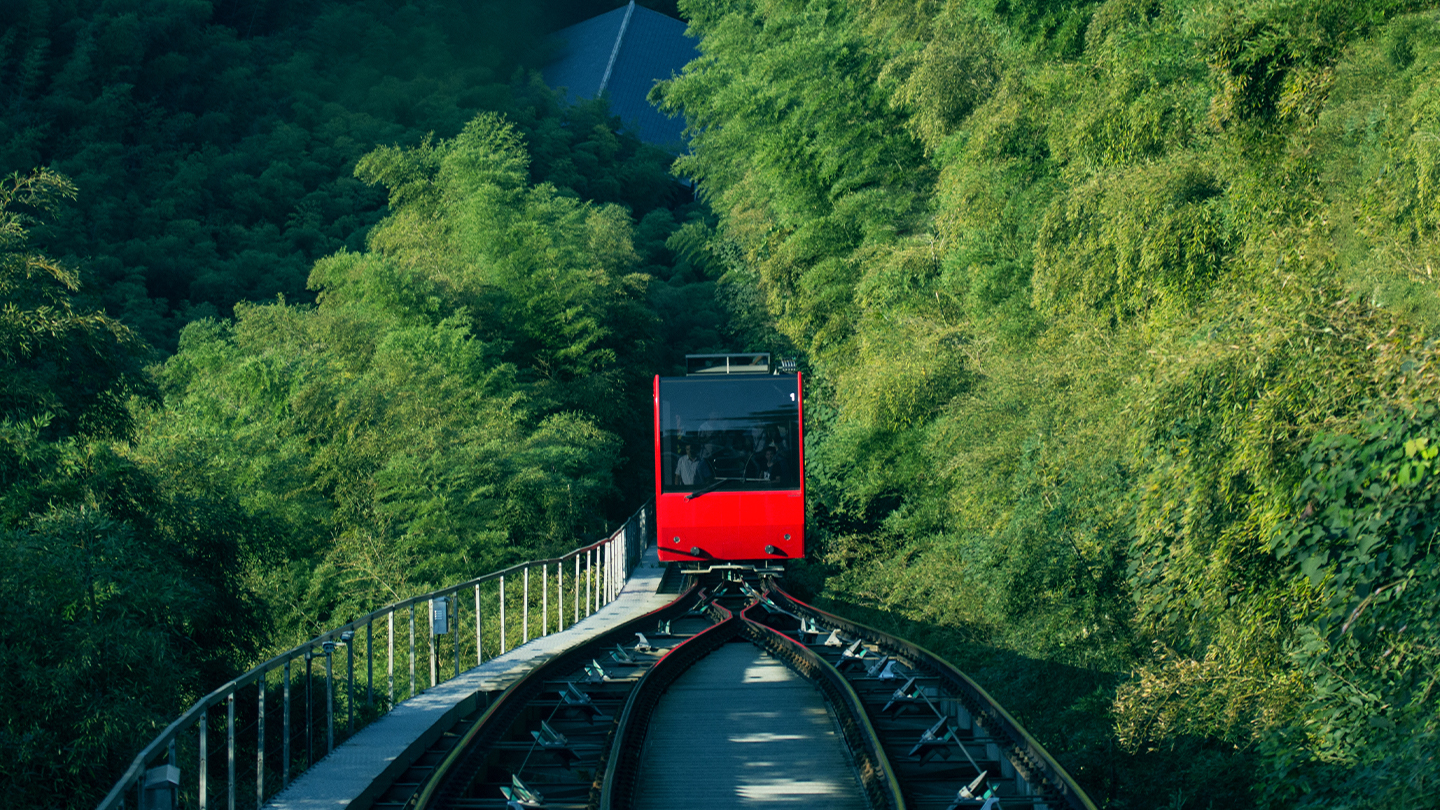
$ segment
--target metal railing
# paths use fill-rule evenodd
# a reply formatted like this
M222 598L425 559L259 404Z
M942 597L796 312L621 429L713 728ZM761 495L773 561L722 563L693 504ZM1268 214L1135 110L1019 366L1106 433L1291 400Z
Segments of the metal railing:
M343 715L343 739L404 701L446 681L443 647L450 646L454 678L462 673L462 661L485 662L488 643L492 657L576 623L618 597L653 532L653 504L647 503L607 538L552 559L530 561L382 607L275 656L202 697L139 752L96 810L192 807L207 810L223 801L226 810L259 805L336 747L337 715ZM417 683L416 605L428 608L429 688ZM364 702L356 703L355 660L363 632ZM402 642L401 662L408 658L409 678L397 700L397 639ZM376 687L376 635L383 634L385 680ZM323 658L323 706L316 712L315 660ZM337 684L334 656L343 646L347 672ZM295 722L300 711L293 693L298 685L303 688L303 723ZM396 615L408 623L408 637L396 634ZM223 732L224 759L209 744ZM473 621L473 651L468 630L462 634L461 625ZM187 760L194 769L192 780L182 778ZM473 594L473 618L462 616ZM538 634L531 636L532 617L538 619ZM267 743L280 743L278 759ZM278 721L278 727L267 732L267 720Z

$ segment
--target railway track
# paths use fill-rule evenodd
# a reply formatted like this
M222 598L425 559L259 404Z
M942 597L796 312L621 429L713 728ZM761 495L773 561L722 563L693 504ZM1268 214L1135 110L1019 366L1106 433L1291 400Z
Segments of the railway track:
M546 662L445 733L374 805L381 810L548 808L556 810L638 810L665 806L756 807L778 801L809 806L939 810L1014 808L1095 810L1070 777L986 692L937 656L905 641L808 606L769 582L762 591L740 580L710 581L687 589L674 602ZM833 739L839 769L795 752L821 748ZM777 747L792 739L805 741L801 749ZM808 727L796 729L796 717L809 713Z

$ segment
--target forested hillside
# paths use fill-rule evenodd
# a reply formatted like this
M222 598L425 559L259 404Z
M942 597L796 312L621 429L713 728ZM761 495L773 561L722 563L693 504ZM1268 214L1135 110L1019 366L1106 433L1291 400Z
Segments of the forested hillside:
M666 184L661 160L616 176L594 159L586 121L566 133L556 103L523 69L539 67L549 54L544 34L622 3L602 0L552 0L542 3L374 0L16 0L0 4L0 174L44 165L71 178L82 193L36 235L43 249L83 267L87 290L155 347L171 352L181 326L200 317L230 316L234 303L286 296L293 301L311 301L306 282L312 262L343 247L357 251L384 208L384 193L350 175L356 161L378 144L416 144L429 133L452 138L478 110L505 111L532 137L536 173L590 199L655 206L655 183ZM622 191L620 179L648 169L663 171L644 181L651 193Z
M1398 0L1106 0L682 1L704 56L652 96L688 118L695 140L677 170L696 179L720 218L717 239L741 258L729 277L762 295L782 332L804 351L811 375L809 476L820 537L806 582L844 612L890 626L945 653L994 691L1108 807L1430 807L1440 779L1436 441L1436 264L1440 262L1440 18L1433 3Z
M547 54L541 35L619 2L474 3L451 0L28 0L0 4L0 242L0 780L6 805L91 807L139 747L187 703L271 651L382 602L592 538L646 497L649 379L690 350L767 349L797 354L807 375L812 558L794 579L842 613L895 629L958 663L1010 708L1106 807L1430 807L1440 776L1440 580L1436 552L1440 298L1440 11L1421 0L681 0L704 56L652 97L691 124L693 149L678 161L631 138L601 103L562 108L531 71ZM699 180L699 201L674 176Z
M646 496L648 376L671 369L684 354L753 341L729 327L740 287L720 283L707 211L668 171L673 156L640 143L599 102L563 107L532 71L546 56L545 32L620 5L616 2L515 4L382 0L288 2L32 0L0 5L0 215L0 667L0 799L13 807L92 807L148 739L195 699L266 656L367 608L598 537ZM764 314L749 311L738 329L764 330Z

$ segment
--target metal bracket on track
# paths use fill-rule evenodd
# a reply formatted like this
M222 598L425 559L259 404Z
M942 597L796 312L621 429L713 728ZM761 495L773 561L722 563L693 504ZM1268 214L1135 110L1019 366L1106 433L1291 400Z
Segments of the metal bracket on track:
M954 731L948 728L949 718L942 716L932 727L922 732L921 736L909 753L911 757L918 756L922 765L927 763L937 755L946 760L951 757L950 746L954 739Z
M836 667L839 671L844 672L847 667L851 665L858 664L864 666L864 660L870 651L863 646L862 640L857 639L841 652L841 658Z
M529 732L541 748L554 756L561 761L563 767L570 768L574 763L579 761L580 757L571 746L567 737L554 729L542 718L540 730Z
M979 810L994 810L1000 807L999 797L995 796L993 787L987 787L983 794L975 795L981 785L987 777L987 773L982 772L967 786L959 790L954 801L946 810L962 810L979 805Z
M586 717L588 723L593 724L597 720L607 721L611 719L610 716L604 714L594 703L590 695L577 689L573 683L569 683L559 694L566 709L577 711Z
M913 676L908 679L904 685L894 691L889 701L884 706L881 711L894 718L923 703L929 704L926 687L916 685L917 678Z
M507 810L533 810L546 807L543 795L528 788L518 777L512 775L512 783L510 787L501 786L500 791L505 796Z

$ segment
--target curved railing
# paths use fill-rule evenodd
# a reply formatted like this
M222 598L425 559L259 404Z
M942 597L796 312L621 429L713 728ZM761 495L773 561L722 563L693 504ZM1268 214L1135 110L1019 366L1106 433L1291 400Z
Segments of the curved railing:
M135 807L191 805L206 810L224 788L226 809L233 810L241 799L257 807L315 761L322 739L326 756L336 745L337 701L343 703L344 738L361 726L424 691L417 679L417 650L428 647L429 689L446 680L445 641L448 635L454 677L461 675L463 661L484 662L489 642L493 655L565 628L568 613L572 625L618 597L653 529L653 504L646 504L609 537L556 558L527 562L382 607L275 656L201 698L142 749L96 810L123 810L133 795ZM408 616L408 644L401 634L401 657L408 656L409 680L396 700L396 613ZM383 623L385 690L378 701L375 677L377 623ZM304 723L295 723L292 693L303 660ZM321 712L316 712L313 667L323 658L325 695ZM356 700L355 660L363 632L364 702ZM427 643L416 647L416 606L428 613ZM343 648L347 662L345 678L338 678L334 656ZM281 746L277 763L266 742L278 736ZM267 720L279 714L280 731L267 734ZM224 758L209 744L223 733ZM297 725L303 738L303 764L295 743ZM186 760L193 762L193 780L184 778ZM473 593L473 619L462 615ZM225 712L212 729L212 716L223 704ZM473 621L474 651L469 651L470 628L460 629ZM531 619L538 619L537 633L531 636ZM253 757L253 767L239 763Z

